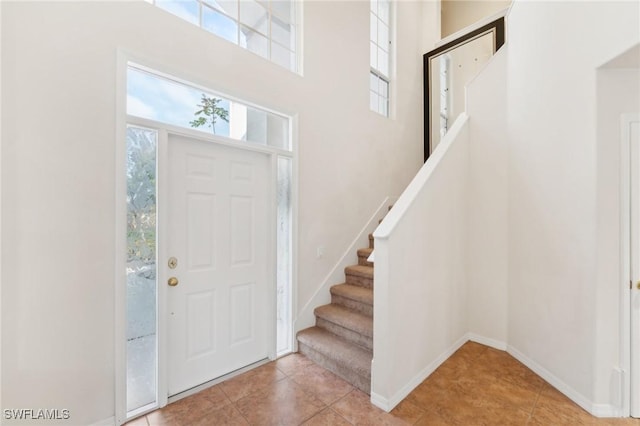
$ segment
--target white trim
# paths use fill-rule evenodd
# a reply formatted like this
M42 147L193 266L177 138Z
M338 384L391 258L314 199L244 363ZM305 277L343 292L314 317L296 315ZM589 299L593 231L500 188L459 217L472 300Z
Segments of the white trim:
M2 102L0 102L0 259L2 259L2 226L1 228L2 220L2 178L1 180L2 170L1 166L2 162L2 130L1 132L2 124L2 107L1 109ZM4 407L2 404L2 351L2 298L2 262L0 262L0 407ZM0 101L2 98L2 65L1 42L0 45ZM0 34L2 34L2 3L0 0ZM0 425L2 422L0 419Z
M127 223L126 208L126 93L127 56L118 49L116 61L116 101L115 132L116 136L114 165L115 163L114 212L115 220L114 224L115 242L114 270L115 280L114 326L115 348L114 352L115 376L115 411L113 420L118 425L124 424L127 420L126 379L126 275L126 251L127 244L125 231Z
M464 127L469 118L465 112L462 112L445 135L429 157L429 161L424 164L396 202L394 203L394 207L389 213L385 219L375 231L373 236L377 239L388 239L391 233L413 203L424 184L434 172L450 147Z
M489 338L479 335L475 333L468 333L469 341L475 342L501 351L506 351L508 346L506 342L500 341L495 339Z
M165 269L160 267L159 261L156 270L156 278L158 283L156 296L157 322L156 337L157 341L157 372L156 385L157 389L156 404L160 409L168 404L168 343L167 304L167 285L160 285L163 279L167 279ZM168 169L160 166L169 162L169 131L166 127L162 127L161 123L157 123L157 127L152 127L158 129L156 158L157 170L156 178L157 198L156 202L157 216L156 220L157 238L156 242L157 248L157 259L168 259L168 238L166 233L160 232L163 226L164 219L168 212L168 204L161 201L168 198L169 188ZM134 120L128 120L128 124L139 124Z
M612 412L613 407L603 404L595 404L583 395L564 382L552 373L534 361L512 346L508 344L507 352L539 376L582 408L593 415L601 417Z
M396 197L388 196L382 202L347 248L331 270L325 277L312 296L300 311L300 314L295 317L294 326L295 333L305 328L313 326L315 319L313 311L315 307L330 303L330 287L344 281L344 268L354 264L354 257L357 249L368 246L368 235L373 232L378 225L378 221L383 217L387 210L389 205L395 203Z
M631 184L631 164L630 129L631 123L640 122L640 115L636 113L621 114L620 121L621 138L620 143L620 241L620 255L621 259L620 282L620 359L622 377L621 414L628 417L633 410L631 402L632 397L633 365L631 357L632 345L632 322L631 301L632 289L629 289L629 284L632 280L631 271L631 247L630 243L631 227L631 206L630 193L632 189ZM627 161L623 161L626 157Z
M390 398L386 398L374 392L371 392L371 403L384 411L389 412L405 398L440 366L469 340L469 334L465 334L459 339L449 348L442 353L433 361L429 364Z
M90 426L113 426L117 424L116 421L116 417L111 417L106 419L98 421L89 425Z
M509 8L506 8L494 14L484 18L446 37L435 43L434 48L435 49L457 39L458 38L474 31L502 17L506 17L510 10L511 5Z

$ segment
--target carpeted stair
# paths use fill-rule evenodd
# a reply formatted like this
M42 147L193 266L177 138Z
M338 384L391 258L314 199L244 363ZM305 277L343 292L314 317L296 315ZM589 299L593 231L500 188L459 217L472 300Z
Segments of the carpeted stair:
M372 351L373 345L373 263L366 261L373 250L373 237L369 235L369 247L358 250L358 265L345 267L345 282L331 287L331 304L318 307L314 311L316 318L316 326L300 331L297 335L299 351L317 363L338 375L366 393L370 393Z

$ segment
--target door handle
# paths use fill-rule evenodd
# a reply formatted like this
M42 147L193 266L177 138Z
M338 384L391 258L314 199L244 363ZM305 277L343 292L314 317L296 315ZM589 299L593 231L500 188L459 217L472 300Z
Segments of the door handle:
M168 280L168 285L173 287L178 285L179 281L176 277L170 277Z

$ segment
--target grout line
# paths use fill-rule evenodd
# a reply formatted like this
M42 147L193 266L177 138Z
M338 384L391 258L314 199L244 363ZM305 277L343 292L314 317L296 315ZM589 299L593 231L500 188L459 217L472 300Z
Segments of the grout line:
M354 425L355 424L351 422L330 406L327 408L332 411L334 413L339 417L346 421L348 423L352 425Z

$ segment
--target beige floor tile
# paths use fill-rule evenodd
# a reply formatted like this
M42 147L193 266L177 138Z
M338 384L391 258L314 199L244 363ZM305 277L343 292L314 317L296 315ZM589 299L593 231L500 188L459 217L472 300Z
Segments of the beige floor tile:
M358 390L354 390L331 406L332 408L349 422L355 425L379 425L383 426L400 425L405 425L410 424L402 419L395 417L391 414L387 413L371 404L369 395Z
M327 370L315 364L308 365L304 368L291 375L290 378L300 386L304 390L315 395L323 402L328 405L343 397L354 389L349 383Z
M127 426L148 426L148 423L145 415L136 419L130 421L125 424Z
M251 425L298 425L325 409L326 405L316 397L307 393L291 379L287 378L276 383L266 389L243 398L236 403L238 409Z
M474 343L467 343L408 395L390 414L370 404L370 397L300 354L292 354L231 379L147 415L128 424L134 426L158 425L181 426L232 425L244 426L281 425L333 426L362 425L456 425L467 426L484 425L499 426L520 425L524 426L589 425L640 426L639 419L600 419L593 417L507 353Z
M326 408L326 409L317 414L302 425L306 426L351 426L351 424L338 414L330 408Z
M407 424L414 424L425 414L425 410L422 408L405 399L398 404L390 413L392 415L397 418L404 420Z
M312 360L301 354L297 353L293 353L278 359L275 362L276 367L286 375L292 375L298 372L303 371L308 367L312 365L316 365Z
M194 426L244 426L249 424L242 415L237 408L232 405L227 405L219 409L214 410L197 420L190 424Z
M235 402L242 398L255 392L258 392L271 386L275 383L285 378L287 376L277 368L275 363L271 362L255 369L221 383L219 386L231 401Z

